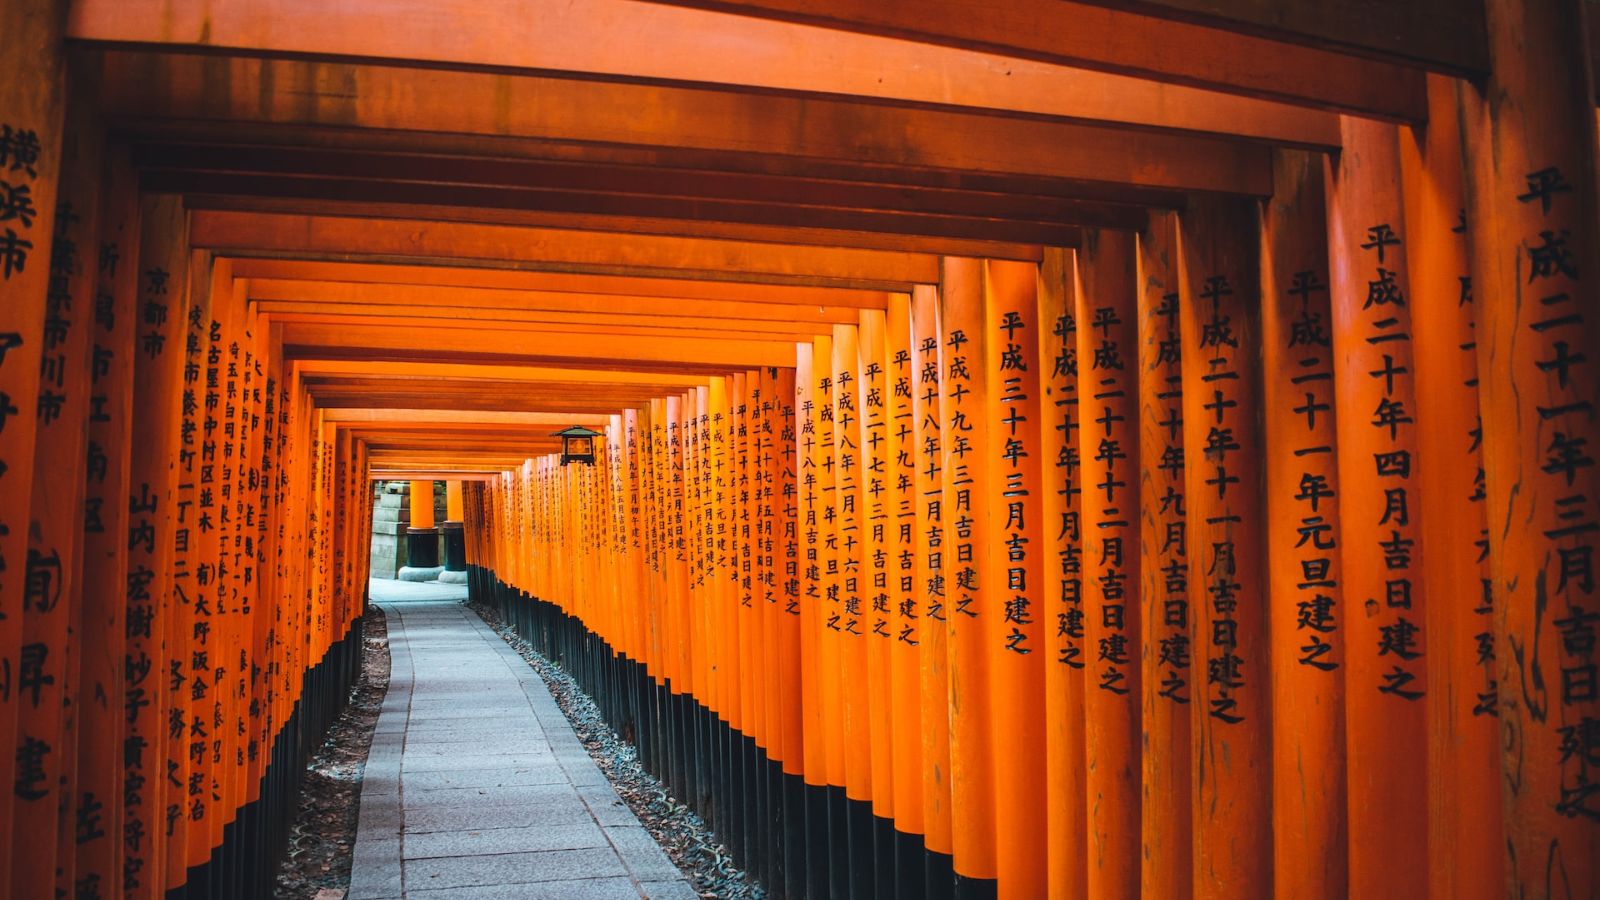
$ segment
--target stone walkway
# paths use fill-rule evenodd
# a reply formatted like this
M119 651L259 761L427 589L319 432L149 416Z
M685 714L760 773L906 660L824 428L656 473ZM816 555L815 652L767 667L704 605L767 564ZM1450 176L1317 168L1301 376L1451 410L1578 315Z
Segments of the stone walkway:
M593 898L693 900L699 896L617 795L582 746L538 675L473 613L463 607L464 586L413 584L374 579L370 596L387 614L392 674L365 770L349 900L448 899L586 900Z

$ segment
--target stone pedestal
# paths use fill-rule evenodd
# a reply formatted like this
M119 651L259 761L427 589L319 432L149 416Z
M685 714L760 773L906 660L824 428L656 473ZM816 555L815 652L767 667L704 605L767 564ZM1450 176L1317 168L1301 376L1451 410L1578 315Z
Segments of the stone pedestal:
M426 582L436 580L444 570L438 560L439 532L436 528L408 528L406 530L407 564L398 570L398 578L403 581Z

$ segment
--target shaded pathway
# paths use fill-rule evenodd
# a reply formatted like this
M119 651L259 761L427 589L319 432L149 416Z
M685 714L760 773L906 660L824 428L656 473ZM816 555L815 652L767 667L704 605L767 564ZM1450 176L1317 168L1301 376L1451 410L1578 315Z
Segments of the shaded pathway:
M474 614L463 607L465 587L435 584L417 585L374 579L370 596L388 615L392 675L365 772L349 900L400 898L561 898L655 898L689 900L698 896L592 762L537 674Z

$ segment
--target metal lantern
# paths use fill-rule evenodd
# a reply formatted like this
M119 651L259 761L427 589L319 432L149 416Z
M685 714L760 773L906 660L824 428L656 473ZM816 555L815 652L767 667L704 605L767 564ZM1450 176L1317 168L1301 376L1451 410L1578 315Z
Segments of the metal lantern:
M602 436L602 433L582 426L572 426L555 433L554 436L562 438L562 447L561 464L566 465L573 462L581 462L591 465L595 464L595 438Z

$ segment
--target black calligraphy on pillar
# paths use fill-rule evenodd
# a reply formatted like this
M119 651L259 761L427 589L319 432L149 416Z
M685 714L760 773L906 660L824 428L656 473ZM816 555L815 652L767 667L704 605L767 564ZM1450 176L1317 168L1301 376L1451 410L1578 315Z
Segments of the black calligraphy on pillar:
M997 370L991 376L999 383L998 458L996 462L999 478L1000 502L1005 511L1005 520L1001 532L1004 536L1007 564L1005 599L1003 609L1005 631L1003 648L1022 656L1035 651L1023 627L1034 623L1027 564L1028 540L1026 533L1030 490L1023 466L1035 450L1036 438L1028 415L1031 399L1027 391L1028 355L1023 348L1036 339L1019 313L1013 310L1004 312L992 337L999 349Z
M1586 351L1586 296L1569 229L1551 223L1523 237L1516 256L1526 264L1523 295L1534 310L1530 339L1543 349L1534 363L1535 372L1511 374L1520 383L1538 385L1538 486L1532 489L1540 504L1536 524L1551 548L1533 586L1538 603L1551 607L1560 646L1557 684L1553 686L1563 710L1553 716L1561 775L1554 809L1563 816L1600 821L1600 718L1594 714L1600 701L1600 661L1596 655L1600 611L1595 602L1594 548L1600 531L1600 494L1595 493L1595 448L1589 442L1594 433L1597 373ZM1526 174L1527 190L1516 198L1521 204L1539 203L1544 218L1556 211L1558 221L1569 220L1579 201L1560 169L1549 167Z
M1079 430L1077 328L1075 316L1069 311L1059 315L1052 326L1052 333L1057 339L1056 352L1052 361L1051 379L1057 395L1053 402L1056 418L1052 426L1060 435L1060 448L1055 459L1050 461L1055 475L1054 488L1062 499L1060 520L1054 538L1059 563L1056 628L1060 651L1056 662L1078 670L1085 667L1082 643L1086 632L1082 599L1081 517L1077 499L1081 494L1078 441L1073 434Z
M1365 373L1381 388L1381 395L1368 424L1378 434L1375 469L1384 498L1384 507L1377 521L1373 522L1375 542L1387 573L1383 597L1366 599L1368 614L1380 617L1377 654L1390 665L1377 690L1413 702L1424 695L1416 684L1423 647L1421 626L1412 613L1412 575L1417 547L1411 523L1411 467L1409 441L1399 437L1413 428L1416 422L1406 402L1412 395L1407 303L1395 272L1385 268L1385 248L1402 243L1387 223L1368 227L1369 240L1360 246L1375 255L1375 265L1362 309L1367 332L1364 340L1377 351L1371 358L1382 361Z
M1160 378L1154 397L1160 441L1158 469L1165 487L1155 502L1155 515L1160 541L1151 563L1159 567L1160 623L1156 663L1161 676L1158 695L1175 704L1188 705L1192 662L1192 640L1190 636L1189 566L1184 491L1183 392L1181 368L1180 294L1174 292L1164 294L1154 311L1155 360L1153 367Z
M945 438L949 445L948 480L954 500L954 614L976 619L980 614L976 596L980 586L980 570L977 563L973 511L973 487L976 481L966 457L977 451L973 444L977 426L967 410L979 403L970 399L972 376L966 346L971 341L961 328L950 330L945 342L948 361L945 369L944 394L951 406Z
M1240 516L1230 511L1227 498L1230 487L1241 482L1240 465L1228 466L1242 448L1235 436L1235 429L1251 411L1241 409L1235 395L1240 377L1237 367L1239 344L1229 312L1224 309L1224 301L1235 293L1226 275L1214 275L1207 278L1198 297L1204 309L1197 349L1205 355L1201 385L1206 436L1200 449L1204 488L1215 493L1214 509L1220 513L1205 519L1218 535L1228 535L1231 526L1242 521ZM1207 598L1211 611L1211 631L1207 661L1208 715L1224 723L1237 724L1246 719L1236 694L1247 683L1236 616L1242 588L1234 540L1225 536L1202 549Z
M1296 662L1327 673L1339 668L1333 640L1339 629L1337 602L1336 530L1333 519L1335 499L1332 434L1333 386L1331 340L1319 308L1313 308L1312 297L1328 292L1328 284L1314 269L1295 272L1286 293L1300 300L1300 311L1291 323L1285 357L1293 363L1286 396L1301 401L1292 408L1290 422L1298 435L1293 454L1302 464L1294 500L1299 504L1299 534L1295 546L1301 577L1296 584L1296 627L1303 641ZM1399 241L1388 227L1377 229L1364 247L1378 251Z

